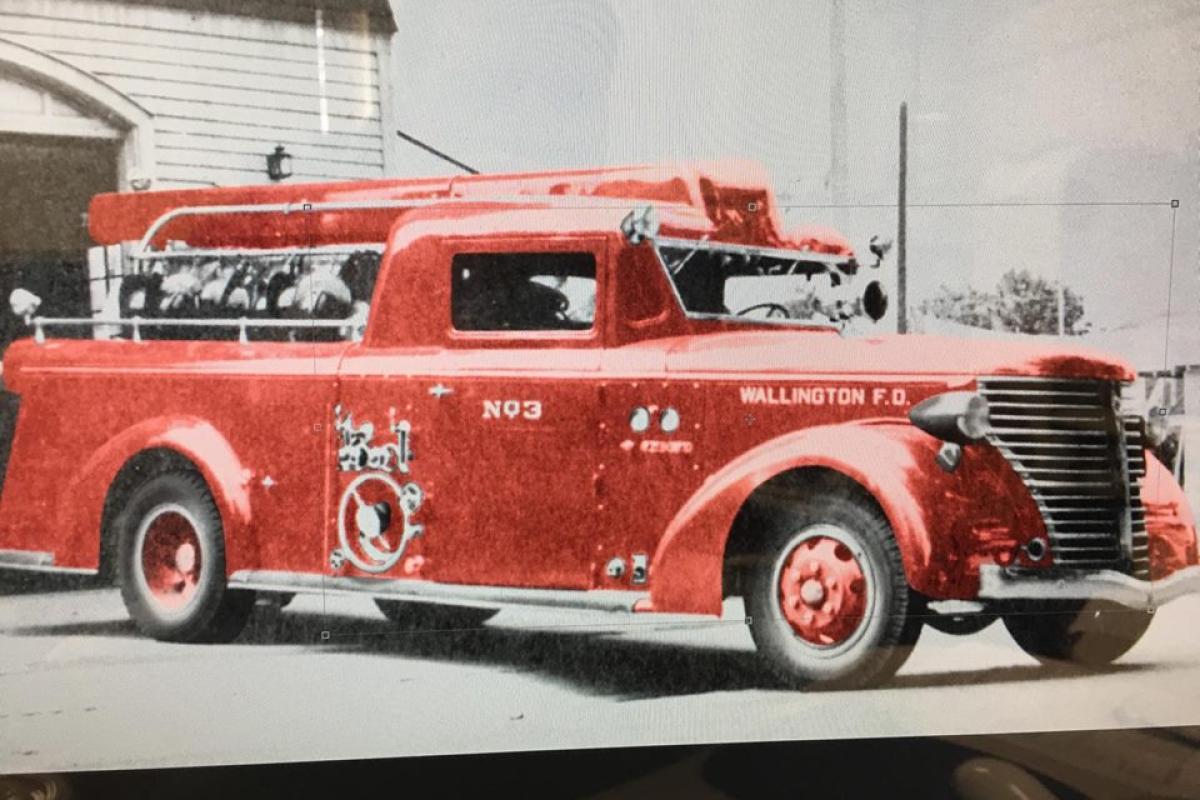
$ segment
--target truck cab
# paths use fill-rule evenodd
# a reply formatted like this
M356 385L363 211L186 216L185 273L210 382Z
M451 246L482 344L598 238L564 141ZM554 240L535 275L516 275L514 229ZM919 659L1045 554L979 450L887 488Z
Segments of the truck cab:
M1143 447L1143 422L1121 406L1129 365L1083 348L963 342L916 336L845 336L847 323L881 317L887 299L873 275L886 249L865 265L837 232L809 227L785 232L764 175L744 167L652 167L446 179L104 195L92 202L92 236L105 245L140 238L118 315L88 319L29 318L34 335L11 346L4 362L5 386L17 407L0 507L0 562L17 568L95 572L116 576L134 620L151 636L186 641L230 638L244 625L256 594L334 591L368 594L400 626L478 624L507 603L719 616L727 597L742 597L758 649L781 680L793 684L867 685L897 671L925 625L964 634L1001 617L1020 646L1043 660L1106 664L1137 642L1157 604L1200 588L1194 521L1176 482ZM47 333L72 326L107 331L106 339L60 340ZM192 274L169 266L206 259L218 267Z

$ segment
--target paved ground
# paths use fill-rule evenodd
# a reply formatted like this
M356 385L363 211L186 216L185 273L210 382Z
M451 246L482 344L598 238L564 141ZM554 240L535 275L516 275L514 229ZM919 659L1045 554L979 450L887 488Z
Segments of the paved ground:
M886 688L853 692L794 692L777 689L757 668L750 636L732 602L723 621L507 609L480 630L395 636L369 599L302 597L282 611L261 607L246 635L232 645L168 645L141 638L134 630L114 589L57 590L0 596L0 772L368 757L493 750L877 735L942 734L1186 724L1200 722L1200 598L1186 598L1162 610L1143 641L1111 670L1088 676L1039 666L1015 647L1000 624L972 637L952 638L927 629L903 672ZM335 632L328 642L319 641L322 628Z

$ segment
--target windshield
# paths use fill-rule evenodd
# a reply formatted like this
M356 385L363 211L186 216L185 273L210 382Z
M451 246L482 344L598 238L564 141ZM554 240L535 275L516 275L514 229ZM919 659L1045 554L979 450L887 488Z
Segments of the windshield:
M851 258L812 252L753 248L700 241L659 239L656 243L659 256L685 310L692 316L752 321L790 322L807 325L835 325L847 318L848 283L857 270L857 263Z

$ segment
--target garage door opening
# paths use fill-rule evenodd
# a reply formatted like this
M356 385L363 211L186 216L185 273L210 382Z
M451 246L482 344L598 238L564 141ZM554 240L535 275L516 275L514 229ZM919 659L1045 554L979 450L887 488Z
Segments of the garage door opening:
M6 178L0 192L0 303L0 351L15 339L29 334L26 325L9 312L7 299L13 288L24 288L43 298L39 313L56 316L90 316L87 258L89 243L86 214L89 201L97 193L117 190L119 142L101 139L5 134L0 135L0 174Z

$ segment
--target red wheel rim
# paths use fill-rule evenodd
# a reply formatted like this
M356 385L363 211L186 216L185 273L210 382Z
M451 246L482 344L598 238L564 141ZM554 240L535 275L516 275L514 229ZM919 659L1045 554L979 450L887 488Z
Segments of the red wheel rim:
M836 646L848 640L861 625L869 607L868 582L862 566L848 545L837 538L818 534L801 540L785 558L779 576L779 604L784 617L798 637L811 644L824 647Z
M142 537L141 558L142 573L152 598L163 610L174 611L186 607L195 596L202 567L202 553L199 537L190 518L180 511L164 510L153 517L145 527Z

